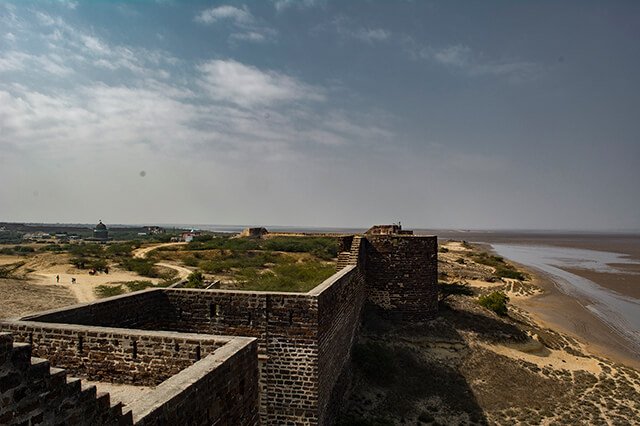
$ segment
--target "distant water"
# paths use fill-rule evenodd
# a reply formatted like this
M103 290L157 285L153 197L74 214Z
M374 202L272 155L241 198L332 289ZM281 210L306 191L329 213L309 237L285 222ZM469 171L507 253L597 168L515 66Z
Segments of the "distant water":
M580 300L586 308L608 325L616 332L629 341L636 350L640 351L640 300L621 294L603 287L595 282L566 271L562 268L578 268L601 272L621 274L627 274L638 277L636 285L640 285L640 275L631 273L617 268L613 264L640 264L640 262L629 258L622 254L601 251L543 246L532 246L504 244L490 244L499 255L517 262L543 271L552 277L559 290Z

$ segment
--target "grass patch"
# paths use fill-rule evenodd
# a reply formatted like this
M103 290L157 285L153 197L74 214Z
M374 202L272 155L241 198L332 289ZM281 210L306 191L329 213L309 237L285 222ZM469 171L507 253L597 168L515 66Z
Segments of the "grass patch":
M255 268L245 268L237 273L236 277L246 290L274 291L307 291L313 288L335 273L335 266L317 261L310 261L301 263L287 263L277 265L268 270L261 271Z
M98 297L101 298L109 297L118 295L123 294L126 292L122 285L100 285L95 288L95 292Z
M494 255L484 252L474 253L471 256L474 261L481 264L492 267L495 269L496 276L503 278L517 279L523 281L528 279L529 276L519 271L512 265L508 263L500 256Z
M264 252L260 251L248 251L240 252L230 251L222 254L213 259L209 260L198 261L195 265L207 273L227 273L234 269L257 268L264 268L271 264L293 262L293 259L288 258L277 253Z
M228 237L219 237L203 240L198 240L188 243L184 249L188 251L195 251L216 249L225 250L230 250L238 252L247 251L276 251L296 253L310 253L321 259L328 260L336 257L338 249L337 239L326 237L278 237L263 239L233 238Z
M151 281L143 280L137 280L133 281L125 282L123 283L131 292L143 290L147 288L153 287L157 287Z

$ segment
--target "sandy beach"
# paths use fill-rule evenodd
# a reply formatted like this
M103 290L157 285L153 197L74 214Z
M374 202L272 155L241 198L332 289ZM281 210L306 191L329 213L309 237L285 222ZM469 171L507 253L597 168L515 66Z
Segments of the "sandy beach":
M542 247L584 250L620 254L624 263L609 263L604 271L589 269L583 265L576 267L561 266L562 271L578 276L594 283L605 291L617 294L630 301L640 300L640 264L627 262L640 262L640 235L610 234L593 234L501 232L478 232L438 231L440 238L466 241L491 245L507 244L511 246ZM568 294L562 288L557 277L522 262L517 262L521 268L529 272L534 279L534 283L544 290L544 293L530 298L514 299L513 303L529 312L536 320L548 327L571 335L586 345L588 349L594 353L635 368L640 368L640 354L637 348L618 332L589 309L590 301L578 294Z

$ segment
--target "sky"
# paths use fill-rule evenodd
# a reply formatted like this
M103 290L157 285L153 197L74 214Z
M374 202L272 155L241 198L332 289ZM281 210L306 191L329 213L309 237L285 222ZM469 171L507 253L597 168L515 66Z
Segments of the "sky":
M380 1L284 0L233 2L160 0L116 1L0 1L0 221L133 224L176 223L357 227L401 221L407 228L640 230L640 1Z

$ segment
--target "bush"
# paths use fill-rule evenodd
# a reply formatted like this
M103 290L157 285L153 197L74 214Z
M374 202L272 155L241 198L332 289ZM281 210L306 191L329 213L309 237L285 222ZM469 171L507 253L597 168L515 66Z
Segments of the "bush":
M40 251L63 252L65 250L64 247L58 244L50 244L41 248Z
M125 293L125 291L121 285L100 285L95 288L96 295L100 298L109 297L119 295Z
M15 246L13 249L14 253L19 254L33 253L35 250L31 247L19 246Z
M484 252L480 253L474 253L472 256L474 261L481 264L495 268L495 275L501 278L508 278L520 280L522 281L528 279L527 275L519 271L514 267L506 262L501 256L493 255Z
M77 257L100 257L103 253L103 246L96 244L75 244L71 245L69 250L71 254Z
M155 270L153 261L148 259L129 258L121 261L121 265L126 269L137 273L140 275L152 278L155 278L159 276L158 272Z
M265 240L262 247L267 250L289 252L304 252L311 253L322 259L328 260L336 257L338 249L337 240L333 238L321 237L276 237Z
M89 266L90 268L95 270L96 271L100 271L104 272L108 267L108 265L106 261L101 259L94 259L89 262Z
M439 252L442 253L448 253L449 251L449 249L445 247L441 246L440 248L439 246Z
M473 289L469 286L465 284L459 283L453 283L439 282L438 285L439 285L440 301L441 302L445 300L452 295L462 295L471 296L474 294Z
M126 257L130 256L132 251L136 248L140 247L141 244L140 241L130 241L126 242L111 244L107 246L106 250L107 254L111 257Z
M186 285L185 284L185 288L200 288L203 286L204 282L204 275L199 271L195 271L190 274L187 279L188 281Z
M79 269L85 269L89 261L87 258L79 257L77 258L71 258L70 263Z
M479 297L478 302L481 306L493 311L499 315L504 316L508 314L507 302L509 301L509 297L503 292L498 291Z
M137 281L133 281L125 282L124 285L132 292L147 289L145 288L155 287L153 283L151 281L141 280L135 280Z

